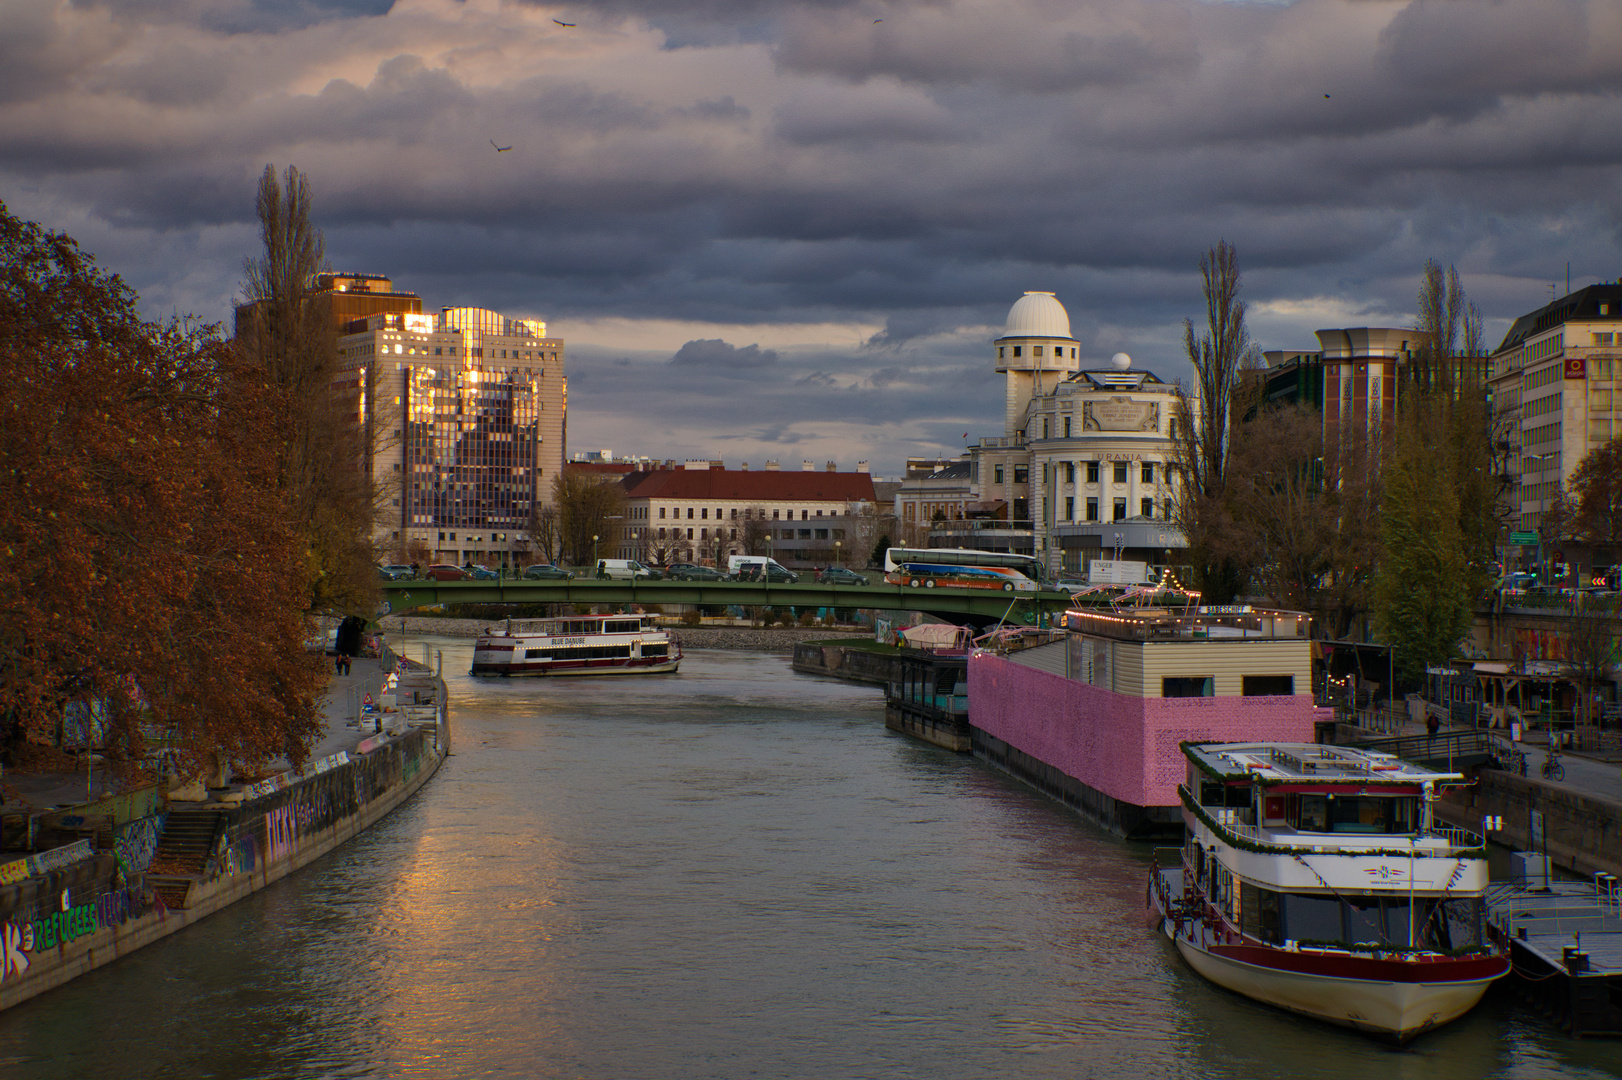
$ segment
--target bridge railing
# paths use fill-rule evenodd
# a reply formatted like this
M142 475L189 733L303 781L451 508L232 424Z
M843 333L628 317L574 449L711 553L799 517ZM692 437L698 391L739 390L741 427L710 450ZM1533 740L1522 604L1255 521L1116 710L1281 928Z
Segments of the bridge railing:
M1493 755L1492 738L1486 730L1455 730L1432 735L1424 734L1358 741L1355 745L1360 749L1385 752L1406 760L1438 763L1445 760L1451 769L1455 763L1477 763Z

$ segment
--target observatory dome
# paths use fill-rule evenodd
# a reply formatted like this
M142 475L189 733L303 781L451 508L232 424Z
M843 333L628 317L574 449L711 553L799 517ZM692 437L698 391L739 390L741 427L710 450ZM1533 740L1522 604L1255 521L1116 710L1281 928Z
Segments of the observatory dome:
M1051 292L1028 291L1010 308L1003 337L1045 337L1071 339L1071 333L1068 312Z

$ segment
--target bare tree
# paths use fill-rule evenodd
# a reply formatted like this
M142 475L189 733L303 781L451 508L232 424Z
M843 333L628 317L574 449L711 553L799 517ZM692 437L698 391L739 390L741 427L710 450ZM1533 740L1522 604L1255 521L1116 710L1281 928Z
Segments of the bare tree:
M532 550L543 563L554 563L559 556L560 536L558 507L550 502L535 501L531 505L528 529Z
M552 503L557 507L559 535L563 552L579 564L594 562L605 548L611 553L616 544L623 515L624 489L612 479L605 481L591 474L566 468L553 477Z
M768 547L767 541L771 534L770 525L766 518L766 511L762 506L746 508L740 532L740 540L747 555L765 555Z
M317 277L323 269L323 242L310 220L311 195L306 178L290 165L281 184L273 166L267 165L258 186L257 210L264 253L246 261L245 305L239 309L236 338L246 357L261 371L281 413L280 481L290 514L308 542L311 610L374 610L377 592L372 532L381 497L369 478L376 435L393 427L355 422L361 400L376 401L374 374L365 369L341 385L336 333L328 306L319 301Z
M1235 248L1224 239L1199 259L1207 311L1204 331L1197 334L1193 320L1185 320L1185 349L1196 374L1198 397L1193 397L1179 384L1175 391L1176 443L1174 466L1178 478L1177 521L1188 540L1203 594L1212 602L1227 602L1241 589L1248 574L1242 557L1223 552L1224 498L1230 441L1233 398L1241 368L1255 364L1258 351L1250 339L1245 324L1246 303L1239 299L1240 277Z

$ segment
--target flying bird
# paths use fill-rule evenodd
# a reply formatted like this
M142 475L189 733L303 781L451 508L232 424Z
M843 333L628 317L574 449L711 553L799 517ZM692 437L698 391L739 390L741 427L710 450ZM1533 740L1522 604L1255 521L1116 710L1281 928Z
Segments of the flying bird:
M577 24L569 22L565 22L553 17L552 21L562 27L575 27Z
M512 146L499 146L495 144L494 140L490 140L491 144L498 153L508 151L512 149Z
M1330 99L1331 95L1327 93L1323 95L1325 99Z
M881 18L873 20L873 24L876 25L885 21Z

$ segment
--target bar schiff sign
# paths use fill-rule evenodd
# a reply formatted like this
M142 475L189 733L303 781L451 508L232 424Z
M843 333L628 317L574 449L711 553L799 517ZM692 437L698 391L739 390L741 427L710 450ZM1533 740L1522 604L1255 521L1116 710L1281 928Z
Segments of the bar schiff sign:
M1136 401L1124 396L1114 396L1106 401L1083 402L1083 429L1106 431L1156 431L1159 426L1159 403Z

